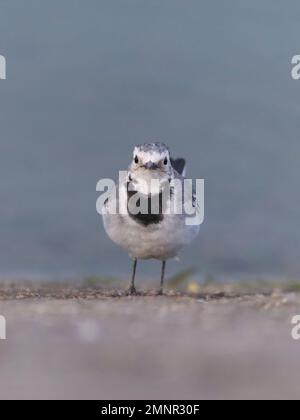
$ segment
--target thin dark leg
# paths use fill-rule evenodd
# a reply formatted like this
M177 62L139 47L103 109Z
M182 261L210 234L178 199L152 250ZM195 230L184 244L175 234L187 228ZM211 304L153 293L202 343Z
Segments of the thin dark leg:
M129 294L132 295L136 294L135 283L135 279L137 263L137 259L134 259L133 266L132 277L129 289Z
M163 290L164 280L165 273L166 261L163 261L162 264L161 273L160 288L158 294L161 295L163 294Z

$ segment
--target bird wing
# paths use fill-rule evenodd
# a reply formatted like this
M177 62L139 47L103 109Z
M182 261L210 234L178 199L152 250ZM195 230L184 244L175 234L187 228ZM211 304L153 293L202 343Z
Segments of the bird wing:
M179 158L175 159L171 158L171 162L173 169L174 169L181 175L185 176L186 163L185 159L181 158Z

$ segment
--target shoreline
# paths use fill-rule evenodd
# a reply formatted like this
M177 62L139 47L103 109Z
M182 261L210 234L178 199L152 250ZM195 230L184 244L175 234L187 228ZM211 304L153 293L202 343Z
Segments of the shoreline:
M0 301L11 300L51 298L56 299L93 299L116 298L132 298L135 296L128 296L127 291L128 281L126 282L109 279L88 278L80 281L45 281L40 282L34 281L0 281ZM285 294L292 293L300 294L300 282L295 281L285 282L258 281L254 282L238 282L223 283L214 281L203 284L196 281L178 277L166 282L164 293L165 297L183 298L211 300L217 300L223 298L232 299L258 295L262 295L271 297L279 293ZM141 282L137 287L137 294L136 298L143 297L157 297L156 281Z

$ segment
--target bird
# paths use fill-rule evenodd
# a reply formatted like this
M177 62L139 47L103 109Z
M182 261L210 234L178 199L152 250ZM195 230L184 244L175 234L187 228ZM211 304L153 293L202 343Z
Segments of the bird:
M186 225L186 215L182 212L175 212L176 205L190 204L193 208L198 209L198 204L194 193L190 198L174 193L174 187L170 187L176 179L180 187L184 184L186 163L184 158L172 159L169 149L163 142L151 142L138 145L134 147L132 160L128 168L120 178L119 182L110 193L104 203L103 219L104 229L111 240L128 252L133 262L131 280L128 291L128 295L136 295L135 279L138 260L155 259L161 261L160 285L157 294L162 296L163 292L166 264L167 260L178 257L179 252L197 237L199 230L199 225ZM139 210L143 204L148 204L147 211L134 211L129 204L135 194L139 197L134 201ZM158 204L155 212L151 210L150 200L156 198ZM144 188L154 181L157 187L155 191ZM164 193L167 189L169 193L164 201ZM112 211L122 207L123 211ZM185 203L188 199L191 203Z

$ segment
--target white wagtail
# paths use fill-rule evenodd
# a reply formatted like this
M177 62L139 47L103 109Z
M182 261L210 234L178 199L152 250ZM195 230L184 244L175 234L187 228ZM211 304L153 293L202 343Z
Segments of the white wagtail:
M194 195L188 197L174 193L173 188L169 189L170 193L165 200L163 191L166 185L172 185L172 181L177 180L181 186L184 182L185 160L180 158L175 160L171 159L167 145L156 142L135 146L133 154L133 159L128 170L105 202L103 215L104 227L109 237L128 252L134 262L129 294L136 294L135 283L136 268L138 259L159 259L162 263L161 276L159 294L163 294L163 285L165 272L166 260L176 257L181 249L190 243L197 235L199 231L199 225L186 225L186 216L183 212L173 211L176 207L178 199L182 208L188 199L192 207L197 208ZM141 197L145 197L148 204L150 197L154 199L154 194L145 191L143 186L153 180L159 181L159 204L155 211L151 211L151 203L147 207L147 211L131 211L129 204L130 199L139 192L139 199L134 202L141 204ZM116 212L111 210L122 207L124 212Z

